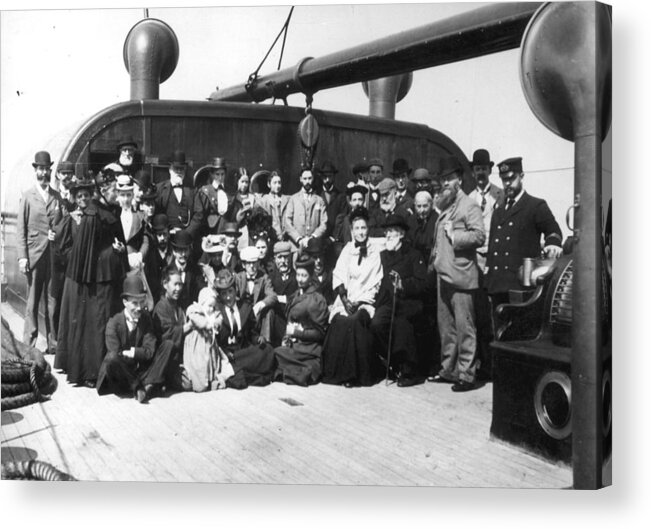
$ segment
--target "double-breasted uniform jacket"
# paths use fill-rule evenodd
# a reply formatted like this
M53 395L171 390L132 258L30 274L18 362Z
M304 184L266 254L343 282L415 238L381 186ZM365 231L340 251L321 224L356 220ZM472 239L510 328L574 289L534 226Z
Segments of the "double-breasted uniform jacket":
M487 261L487 275L485 285L489 294L500 293L506 293L512 289L522 289L516 274L525 257L534 258L540 257L541 249L541 235L545 236L544 246L551 245L562 246L561 230L545 200L534 197L524 192L512 207L506 210L504 205L494 211L491 222Z
M316 238L324 236L326 232L327 228L328 217L326 205L323 199L317 195L311 192L307 197L305 192L301 190L290 197L288 203L285 215L285 229L290 239L297 245L300 238L308 236Z
M34 267L38 261L49 248L48 230L53 228L56 221L61 217L61 202L59 193L48 185L47 192L47 201L44 201L35 185L23 192L20 200L17 221L17 253L19 259L24 258L28 259L30 267Z
M290 196L280 194L277 199L270 193L262 196L257 203L260 207L272 217L272 224L278 240L284 240L286 231L285 224L285 215Z
M273 289L270 278L259 270L257 270L254 280L253 292L250 295L247 288L247 278L246 271L238 272L235 276L235 281L236 291L239 299L246 299L252 306L261 301L268 307L272 307L277 301L277 296Z
M435 242L429 265L435 269L440 279L461 290L470 290L478 288L479 270L476 259L476 249L484 243L486 236L480 207L460 189L454 202L446 210L442 212L437 220L435 231ZM451 223L453 230L452 239L448 236L444 228L447 222Z
M167 215L170 229L184 229L188 231L195 240L201 234L204 222L204 204L199 195L193 188L184 186L182 190L181 202L178 201L174 192L170 181L166 180L157 184L157 196L155 200L155 209L156 213L163 213Z
M489 237L491 222L494 211L499 207L503 206L504 202L504 190L501 188L491 183L488 186L488 190L483 192L476 188L469 193L469 197L476 201L480 205L484 222L484 226L487 236L485 243L476 250L479 256L478 263L482 270L485 268Z
M438 214L433 208L426 219L420 219L415 215L410 215L407 219L407 223L409 227L408 236L416 250L418 250L426 261L428 260L432 250L434 242L434 236L436 224L438 218Z

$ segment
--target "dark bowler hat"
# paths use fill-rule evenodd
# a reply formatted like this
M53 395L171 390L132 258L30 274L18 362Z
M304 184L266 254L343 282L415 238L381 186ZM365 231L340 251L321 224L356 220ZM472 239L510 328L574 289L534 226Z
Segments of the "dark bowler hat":
M393 161L393 169L391 173L392 175L396 176L402 173L407 173L407 174L411 173L412 169L410 168L408 162L404 159L400 158Z
M364 161L355 164L352 169L352 174L357 175L368 171L369 167L368 163Z
M430 181L433 179L432 178L427 168L419 168L414 171L412 179L415 181Z
M217 169L221 168L226 169L227 167L225 161L225 159L220 157L214 157L209 164L212 168Z
M143 191L142 195L140 199L142 201L152 201L156 199L158 195L156 186L148 186L143 189Z
M368 163L368 168L370 168L372 166L378 166L382 168L384 168L383 162L381 159L377 158L372 158L374 159L370 159Z
M324 254L326 249L326 244L324 238L320 237L316 237L314 238L310 238L304 250L308 255L315 256L320 256Z
M145 287L141 278L137 275L128 275L125 279L123 283L123 287L121 296L124 300L126 298L137 299L145 299L147 293Z
M296 261L294 268L297 269L302 268L307 270L311 275L314 271L315 263L311 256L304 255L300 255Z
M172 168L179 169L185 169L187 165L186 161L186 157L184 151L176 150L173 154L170 165Z
M135 174L133 178L134 183L135 183L142 189L151 186L151 177L149 171L144 170L140 168Z
M57 171L58 173L71 174L75 172L75 165L73 162L67 161L63 161L58 164Z
M173 247L180 249L190 248L192 245L192 236L188 231L184 230L180 230L172 235L170 242Z
M505 176L511 176L510 172L511 173L522 173L522 157L513 157L505 160L499 163L498 166L500 177Z
M123 148L128 146L132 146L134 149L138 149L138 145L132 136L128 136L120 140L120 141L117 146L117 150L119 151Z
M153 216L152 222L152 230L156 233L160 233L165 231L169 229L169 222L168 218L166 214L160 213Z
M45 151L40 151L35 154L34 161L31 165L36 168L38 166L44 166L51 167L53 163L50 156L49 152Z
M474 151L472 160L471 165L473 166L477 165L493 167L494 163L490 159L489 152L485 149L479 149Z
M368 188L365 186L353 183L354 182L350 182L347 184L346 191L346 195L351 196L355 193L360 193L365 196L368 192Z
M227 222L223 224L220 234L228 235L236 237L240 237L241 233L238 228L238 224L235 222Z
M395 214L391 214L386 220L383 224L384 229L391 227L398 227L402 228L406 233L409 229L408 225L406 221L402 216Z
M456 174L459 178L463 172L463 168L458 160L455 156L448 156L441 158L439 168L438 179L444 179L452 174Z
M217 272L215 278L214 283L214 287L218 290L224 290L229 288L233 286L235 282L234 276L232 272L227 268L223 268Z
M338 173L337 169L331 161L324 161L319 169L319 172L323 173L324 172L331 172L334 174Z

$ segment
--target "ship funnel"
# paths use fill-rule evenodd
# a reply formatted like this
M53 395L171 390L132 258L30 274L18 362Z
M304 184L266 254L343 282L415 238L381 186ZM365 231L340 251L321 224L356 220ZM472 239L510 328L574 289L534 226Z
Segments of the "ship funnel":
M123 55L125 66L130 75L130 100L153 99L159 99L159 85L169 78L174 71L178 62L179 54L179 46L177 38L170 26L160 20L148 18L140 21L131 28L124 42Z
M363 90L369 99L369 116L391 119L395 119L395 111L396 103L404 98L410 90L413 79L413 73L409 72L404 74L381 78L362 83Z

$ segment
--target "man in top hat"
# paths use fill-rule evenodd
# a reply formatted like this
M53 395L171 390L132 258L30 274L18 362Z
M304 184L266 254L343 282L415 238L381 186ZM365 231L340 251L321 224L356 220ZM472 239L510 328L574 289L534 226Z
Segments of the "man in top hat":
M138 145L136 141L130 136L120 140L117 146L118 156L117 162L121 167L123 173L132 176L134 176L140 167L136 160Z
M378 158L374 158L368 161L369 185L368 206L369 214L379 206L380 198L380 194L377 188L379 184L383 179L383 162Z
M203 229L204 219L203 202L195 193L194 188L183 185L187 166L184 151L175 151L169 167L170 179L159 183L157 186L156 213L166 213L170 224L170 234L183 229L188 231L192 238L198 237Z
M393 165L393 169L391 173L396 184L396 201L397 205L401 206L410 213L413 213L414 200L412 195L409 191L407 187L412 171L408 163L405 159L399 158L394 161Z
M239 253L245 270L235 274L235 282L238 298L247 300L252 307L256 322L256 329L258 333L267 343L271 343L272 337L273 313L272 309L277 302L277 296L273 289L270 278L258 267L259 251L255 246L248 246Z
M289 239L294 242L301 251L306 247L309 239L322 237L326 234L328 217L326 204L322 198L313 192L314 178L311 170L304 170L301 175L300 180L302 189L290 197L285 214L285 225Z
M200 267L194 262L190 258L193 241L192 237L188 231L184 230L180 230L171 235L170 241L172 249L173 258L170 267L179 272L183 286L178 301L178 305L185 311L192 302L196 301L200 290L205 286L203 273Z
M485 286L492 299L494 309L499 304L509 302L509 290L523 290L517 275L518 269L523 263L524 257L539 258L542 252L548 258L556 259L562 255L562 237L560 228L545 200L531 196L524 189L523 184L524 174L522 166L522 157L508 158L498 165L499 175L502 182L506 199L504 205L497 207L493 213L491 222L487 261L487 272ZM541 236L544 236L544 242L541 246Z
M223 263L225 268L228 268L231 272L236 273L243 270L242 263L240 259L238 245L238 240L241 235L237 222L227 222L223 224L220 234L224 236L225 248L223 255Z
M173 349L171 340L164 340L158 346L151 317L145 309L146 289L140 277L134 275L126 278L123 284L122 301L125 309L114 315L107 323L105 334L107 351L100 368L96 387L99 394L114 393L118 394L131 392L140 403L145 403L165 380Z
M430 261L430 267L437 272L437 311L439 332L441 337L441 368L437 376L431 378L432 382L453 383L452 390L456 392L470 391L476 387L476 373L479 366L477 353L474 297L479 285L479 268L476 261L476 249L484 243L486 238L480 206L462 191L463 168L456 157L451 156L441 159L439 176L443 187L438 203L441 213L436 224L434 247Z
M150 236L151 240L151 244L145 260L145 272L155 303L159 300L161 294L162 282L162 277L164 269L169 266L174 258L169 240L169 235L168 220L166 214L157 214L152 218Z
M398 386L403 387L411 386L424 382L425 377L418 373L419 368L418 351L416 343L414 327L422 320L423 306L421 299L426 281L427 270L426 263L421 254L410 245L405 236L409 228L404 218L399 215L391 214L382 226L385 231L386 249L380 253L384 275L376 303L377 308L371 322L371 326L376 342L376 350L398 371ZM390 332L392 334L390 360L388 352Z
M225 190L224 185L227 168L224 158L214 157L210 164L210 179L209 183L201 187L201 192L204 204L208 232L212 234L218 234L226 221L225 217L229 208L229 198Z
M328 161L324 161L319 169L318 173L321 179L321 184L322 190L320 194L326 205L326 209L328 217L326 233L326 237L331 235L336 217L341 210L345 207L345 202L341 191L334 185L335 177L338 171L332 162Z
M52 258L51 246L55 242L56 234L53 228L63 214L59 193L50 186L52 160L48 151L36 152L33 164L36 180L35 184L24 191L20 199L17 220L17 248L19 271L26 275L28 287L23 341L27 345L34 346L38 335L38 313L40 301L42 297L46 300L44 307L47 346L48 352L53 352L56 347L55 325L53 319L56 308L56 299L51 289Z
M377 208L370 212L369 233L370 237L384 237L384 225L390 215L398 215L406 220L411 213L403 207L397 204L396 196L397 188L395 181L390 178L384 178L377 187L380 198L379 204Z

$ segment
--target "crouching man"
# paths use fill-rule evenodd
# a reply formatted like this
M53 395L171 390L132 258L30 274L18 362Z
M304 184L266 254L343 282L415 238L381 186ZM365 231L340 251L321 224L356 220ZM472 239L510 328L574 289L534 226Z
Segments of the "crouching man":
M152 318L144 309L146 301L146 291L141 279L136 276L129 276L124 280L122 297L124 310L114 315L107 324L105 337L107 352L98 373L97 390L100 395L111 393L121 394L131 392L141 404L146 402L163 382L172 353L173 345L171 341L165 340L157 347Z

